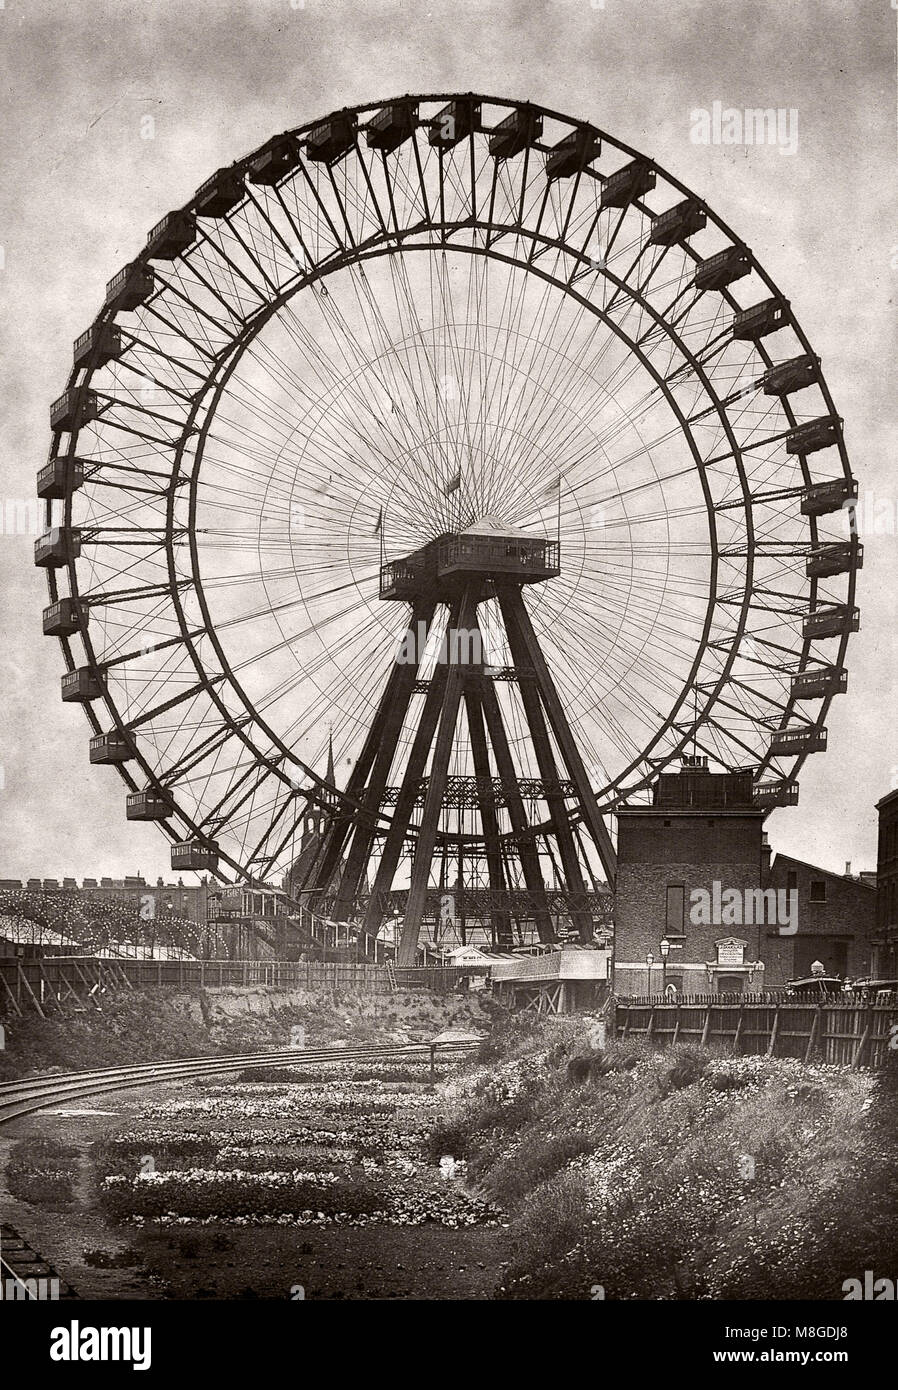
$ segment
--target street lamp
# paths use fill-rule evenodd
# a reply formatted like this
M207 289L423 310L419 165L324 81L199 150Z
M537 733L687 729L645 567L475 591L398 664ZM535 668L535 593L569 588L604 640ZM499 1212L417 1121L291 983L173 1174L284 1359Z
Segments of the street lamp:
M666 997L666 979L667 961L670 949L670 941L664 936L660 942L660 950L662 962L662 995Z
M652 990L652 968L654 961L654 955L650 950L646 955L646 961L648 976L648 995L651 996Z

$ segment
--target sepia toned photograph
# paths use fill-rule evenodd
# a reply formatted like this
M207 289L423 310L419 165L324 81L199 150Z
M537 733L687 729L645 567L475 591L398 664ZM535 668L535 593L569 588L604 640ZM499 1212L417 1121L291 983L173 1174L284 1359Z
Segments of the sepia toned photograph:
M0 1L5 98L0 229L2 675L0 692L0 1291L8 1332L49 1375L98 1361L160 1372L173 1361L176 1316L225 1329L235 1310L292 1339L321 1302L593 1303L592 1328L696 1328L695 1366L749 1362L854 1368L888 1331L888 1315L853 1305L895 1301L898 1272L898 871L896 342L898 107L897 0L445 0L10 0Z

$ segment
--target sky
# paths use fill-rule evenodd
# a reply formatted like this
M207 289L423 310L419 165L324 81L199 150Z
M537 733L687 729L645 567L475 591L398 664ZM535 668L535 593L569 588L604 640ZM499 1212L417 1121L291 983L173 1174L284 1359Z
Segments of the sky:
M775 812L767 822L773 849L837 870L876 865L875 801L897 785L895 586L898 551L898 472L895 460L895 288L898 283L896 9L882 0L554 0L355 0L90 0L5 0L0 12L4 110L0 136L0 471L4 520L20 499L29 499L49 446L48 407L65 385L74 337L96 316L108 277L141 249L151 225L187 200L207 175L280 131L349 104L418 91L476 91L543 104L593 123L649 155L708 202L751 248L785 294L819 356L840 415L868 526L859 592L863 627L849 645L850 690L830 707L828 751L804 764L799 807ZM169 874L167 843L153 826L125 823L123 786L113 770L87 764L88 726L80 709L59 703L59 644L39 635L46 579L31 563L33 537L0 526L0 877ZM782 108L797 136L796 148L695 143L693 111L726 108Z

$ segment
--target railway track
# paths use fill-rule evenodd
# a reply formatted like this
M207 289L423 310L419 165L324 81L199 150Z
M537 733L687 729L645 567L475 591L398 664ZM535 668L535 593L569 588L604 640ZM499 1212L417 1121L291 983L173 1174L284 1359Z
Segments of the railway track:
M472 1040L440 1043L418 1043L350 1048L291 1049L284 1051L187 1059L68 1073L0 1084L0 1124L55 1105L109 1092L162 1082L184 1080L244 1070L247 1066L260 1065L279 1068L300 1065L312 1065L335 1061L378 1061L407 1059L429 1061L432 1069L438 1057L472 1056L478 1044Z
M77 1299L77 1295L70 1285L58 1275L53 1266L31 1247L12 1226L2 1222L0 1226L0 1296L1 1300L54 1301Z

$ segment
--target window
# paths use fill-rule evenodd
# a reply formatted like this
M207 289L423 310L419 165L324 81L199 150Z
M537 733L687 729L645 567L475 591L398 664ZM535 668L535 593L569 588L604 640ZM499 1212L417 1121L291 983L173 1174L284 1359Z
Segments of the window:
M787 871L786 884L787 890L792 891L797 889L797 871Z
M810 887L810 902L821 903L826 902L826 884L825 880L811 880Z
M685 889L683 884L668 884L666 892L666 911L665 928L667 936L684 936Z

